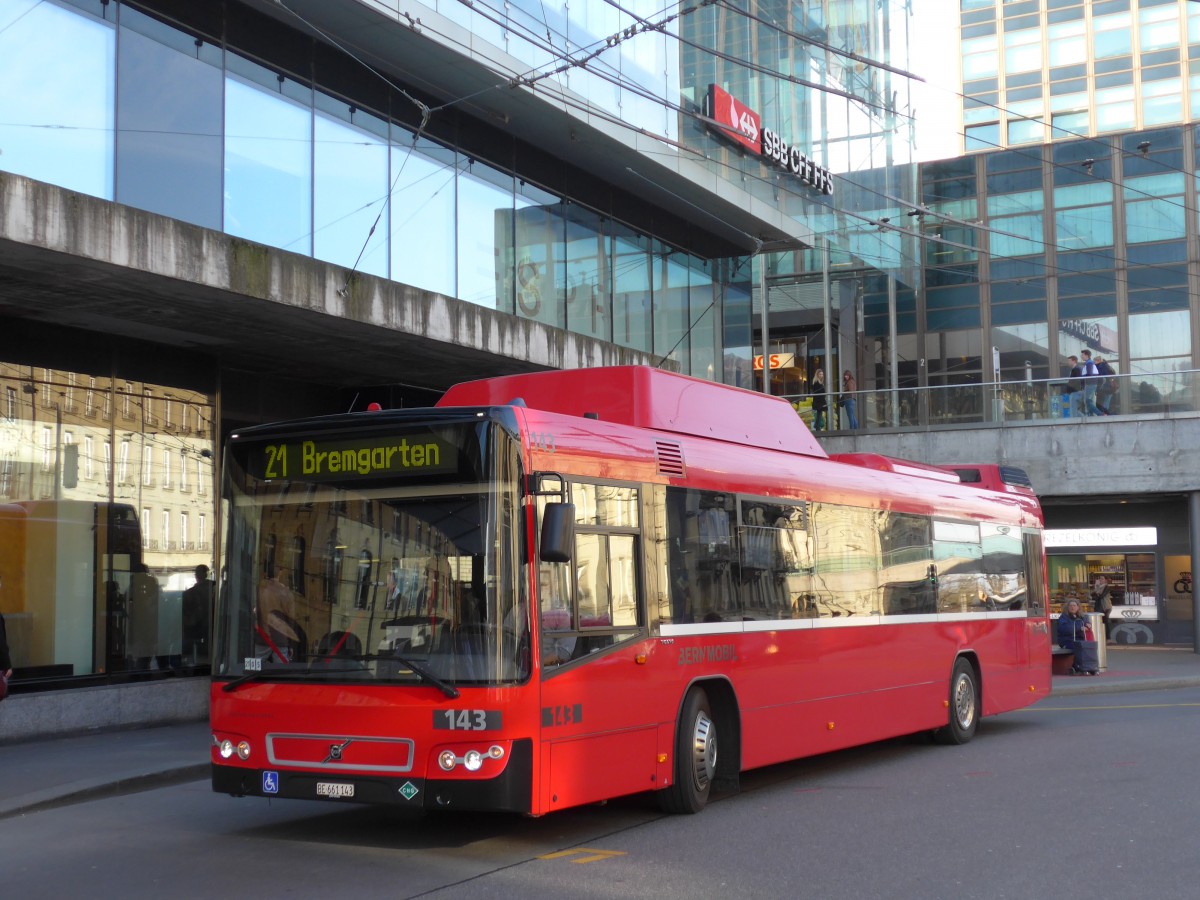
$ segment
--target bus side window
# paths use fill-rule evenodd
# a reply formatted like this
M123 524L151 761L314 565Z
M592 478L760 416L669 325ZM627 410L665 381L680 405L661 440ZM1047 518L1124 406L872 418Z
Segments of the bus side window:
M542 562L539 567L539 602L540 640L543 665L555 666L567 661L572 657L576 645L574 616L571 607L567 578L570 571L570 563L548 563Z

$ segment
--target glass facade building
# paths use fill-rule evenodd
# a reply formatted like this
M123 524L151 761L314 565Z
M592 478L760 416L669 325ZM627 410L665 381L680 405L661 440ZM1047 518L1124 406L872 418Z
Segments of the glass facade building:
M915 189L909 126L906 5L845 0L800 5L761 0L741 5L482 3L432 0L403 14L382 0L201 4L172 0L7 0L0 9L0 77L18 89L0 94L0 173L145 213L225 238L264 270L282 252L337 267L352 306L356 279L374 279L530 326L603 343L700 377L754 387L754 356L761 352L763 287L773 316L821 245L880 277L912 266L896 243L880 239L869 210ZM203 565L219 585L221 562L211 546L218 516L211 474L223 433L244 423L326 410L329 396L355 390L352 362L336 384L308 378L304 347L292 351L301 389L288 397L234 398L240 363L216 351L177 348L144 324L127 334L119 313L86 312L99 287L67 265L54 272L56 304L37 291L14 290L3 301L21 325L0 338L0 386L10 401L0 442L0 505L12 542L5 552L0 601L13 640L18 692L82 678L117 681L206 668L206 637L190 631L187 592ZM803 385L826 347L857 369L858 334L846 328L843 337L816 336L782 382ZM754 116L757 144L713 106L720 91ZM137 285L128 300L171 313L173 287ZM132 254L172 253L158 234L138 232ZM398 378L430 393L448 386L400 364ZM247 328L234 313L202 337L215 347L223 332ZM86 234L95 206L65 230ZM859 298L846 293L841 301L851 319ZM344 339L349 359L362 330ZM251 269L248 281L267 283L265 272ZM859 185L854 171L877 173ZM490 374L463 370L455 380ZM59 573L41 580L41 564Z
M1187 0L1022 0L960 0L963 149L973 153L1007 146L1030 145L1158 127L1200 118L1200 7Z

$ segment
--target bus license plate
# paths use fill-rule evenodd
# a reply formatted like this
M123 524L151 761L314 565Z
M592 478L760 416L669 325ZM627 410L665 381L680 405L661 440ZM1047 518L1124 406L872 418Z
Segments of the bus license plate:
M338 783L318 782L316 786L316 792L317 796L335 797L353 797L355 792L355 786L352 784Z

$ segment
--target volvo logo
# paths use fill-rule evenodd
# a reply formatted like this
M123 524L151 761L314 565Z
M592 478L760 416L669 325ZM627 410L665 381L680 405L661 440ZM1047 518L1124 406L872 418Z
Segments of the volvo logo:
M322 763L325 764L342 760L344 751L353 741L353 739L348 739L340 744L331 744L329 748L328 755Z

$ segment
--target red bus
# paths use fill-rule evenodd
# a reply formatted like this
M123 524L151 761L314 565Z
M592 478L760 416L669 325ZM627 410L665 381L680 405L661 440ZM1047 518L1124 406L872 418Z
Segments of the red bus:
M230 437L224 459L225 576L220 584L211 704L213 789L226 794L381 803L413 808L510 810L533 815L643 791L656 791L665 809L693 813L744 770L920 731L957 744L972 738L980 717L1028 706L1050 692L1050 655L1040 508L1022 472L993 465L943 469L866 454L829 457L784 400L643 367L616 367L503 377L457 385L434 408L356 413L248 429Z

